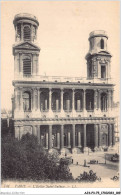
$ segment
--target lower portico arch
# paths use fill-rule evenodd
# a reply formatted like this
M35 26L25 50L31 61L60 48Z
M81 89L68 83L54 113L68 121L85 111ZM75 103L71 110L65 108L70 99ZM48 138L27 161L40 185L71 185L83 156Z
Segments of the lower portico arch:
M95 146L94 141L94 124L87 124L86 127L86 134L87 138L86 136L87 143L87 147L91 148L92 150Z

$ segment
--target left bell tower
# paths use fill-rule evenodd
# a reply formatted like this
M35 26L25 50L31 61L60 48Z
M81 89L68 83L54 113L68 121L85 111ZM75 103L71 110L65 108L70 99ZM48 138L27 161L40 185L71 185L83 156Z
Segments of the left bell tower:
M40 49L37 45L37 32L39 24L39 23L36 17L30 14L22 13L24 14L17 14L14 18L13 22L15 30L15 43L13 46L14 64L14 78L18 80L20 79L20 80L24 77L29 77L38 75L39 71L39 55Z

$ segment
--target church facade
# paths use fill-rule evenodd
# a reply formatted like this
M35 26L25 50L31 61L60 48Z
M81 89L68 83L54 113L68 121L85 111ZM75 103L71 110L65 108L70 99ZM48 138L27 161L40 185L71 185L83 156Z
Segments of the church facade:
M13 23L15 28L15 44L13 45L14 67L14 78L13 82L14 90L14 96L12 99L13 117L14 123L15 137L19 139L28 132L37 136L39 144L41 144L47 150L55 149L59 151L66 150L73 152L79 151L84 152L89 148L96 151L105 147L109 147L115 145L115 119L113 115L113 102L114 84L112 84L110 72L111 66L111 55L107 49L108 37L105 31L94 31L90 33L89 38L90 48L86 56L87 66L87 78L75 77L42 76L38 75L39 69L39 57L40 49L37 44L37 31L39 23L35 16L28 14L19 14L15 16Z

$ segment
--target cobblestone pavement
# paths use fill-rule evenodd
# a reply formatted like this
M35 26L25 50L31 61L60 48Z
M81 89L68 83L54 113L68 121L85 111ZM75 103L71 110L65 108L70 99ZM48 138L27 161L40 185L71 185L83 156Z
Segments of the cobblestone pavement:
M67 156L72 156L73 162L69 167L72 174L74 178L77 178L80 174L81 173L85 172L83 171L89 172L89 170L93 170L97 175L99 178L100 176L103 181L103 178L111 178L116 175L119 171L119 164L118 162L114 162L110 161L110 156L113 154L115 154L115 151L111 151L107 152L100 152L85 154L75 154L69 155ZM94 160L93 159L99 162L95 164L89 164L90 160ZM84 162L86 159L86 167L84 167ZM78 162L78 166L77 164Z

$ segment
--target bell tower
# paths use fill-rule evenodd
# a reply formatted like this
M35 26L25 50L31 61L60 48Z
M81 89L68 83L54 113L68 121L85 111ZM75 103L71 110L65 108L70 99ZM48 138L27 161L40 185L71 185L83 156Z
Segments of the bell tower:
M87 66L87 79L99 79L103 80L110 79L110 67L111 57L112 57L110 53L108 52L107 47L108 37L106 32L101 30L97 30L99 31L94 31L90 33L89 38L89 51L87 55L86 54Z
M15 43L13 46L14 64L14 75L15 79L19 79L25 77L30 77L36 75L38 75L39 69L39 63L38 61L40 49L37 45L37 31L39 24L39 23L36 17L30 14L22 13L24 14L17 14L14 18L13 22L15 30Z

